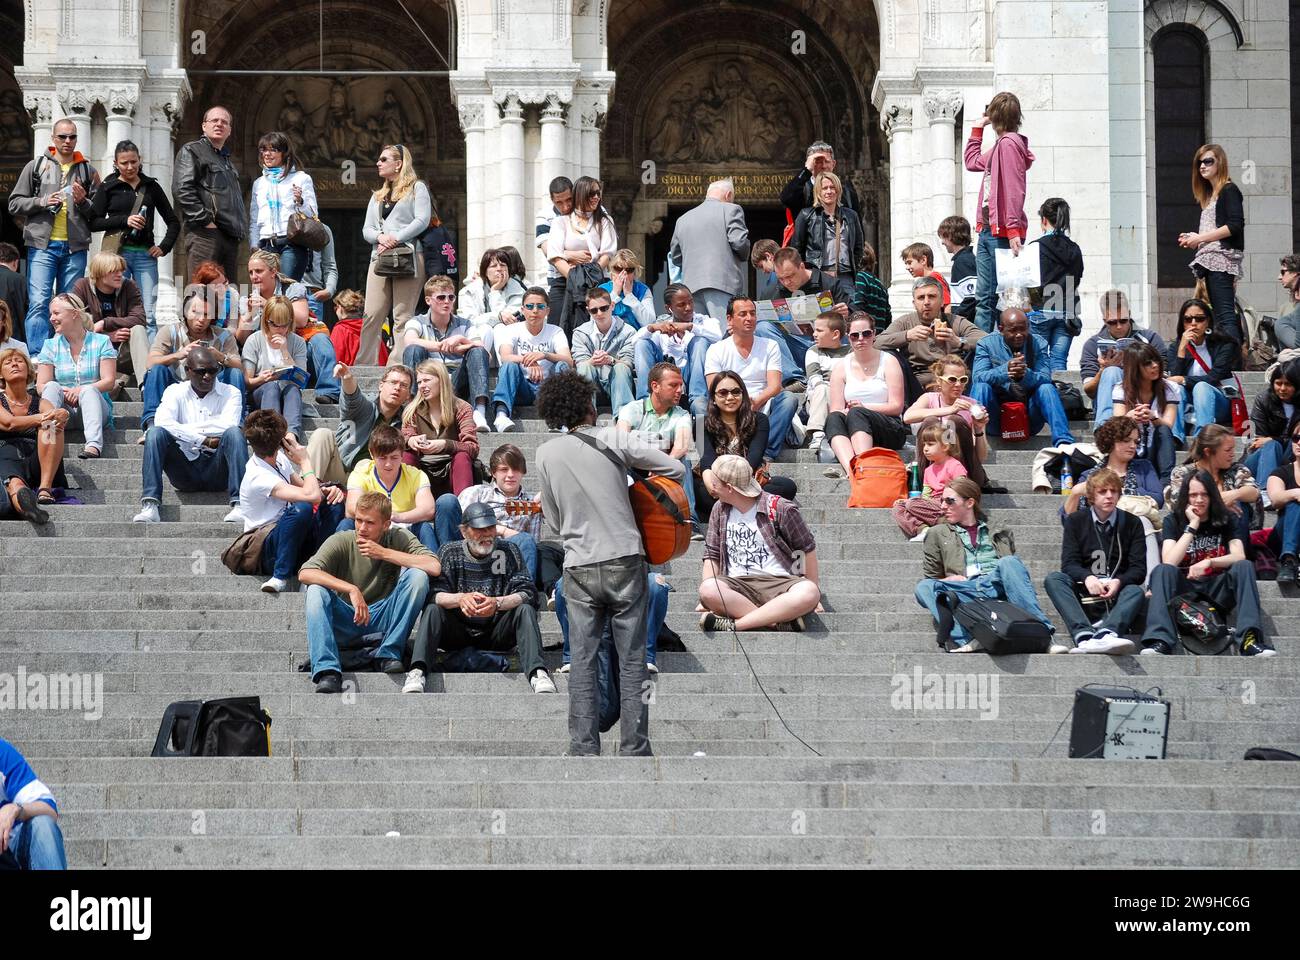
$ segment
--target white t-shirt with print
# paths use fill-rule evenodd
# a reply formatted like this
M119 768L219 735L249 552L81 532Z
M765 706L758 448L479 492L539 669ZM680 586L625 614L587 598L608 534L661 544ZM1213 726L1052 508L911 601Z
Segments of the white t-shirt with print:
M751 509L742 513L733 507L730 511L726 527L726 538L727 576L736 577L758 574L767 574L787 577L789 573L771 552L757 524L758 500Z
M502 359L503 347L508 343L513 354L521 356L530 352L563 353L568 351L569 344L563 329L546 322L537 335L529 333L526 322L506 325L502 325L494 329L495 341L499 362L506 362ZM543 360L538 363L545 375L549 375L554 365L553 361Z

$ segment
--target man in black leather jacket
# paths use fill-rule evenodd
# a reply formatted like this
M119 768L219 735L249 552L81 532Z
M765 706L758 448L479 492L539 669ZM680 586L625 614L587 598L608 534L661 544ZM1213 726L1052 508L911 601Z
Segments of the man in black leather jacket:
M204 136L181 147L174 162L173 199L186 228L186 251L188 264L191 268L201 260L213 260L221 265L229 281L237 283L238 251L247 234L247 209L238 175L225 146L234 129L231 113L224 106L212 106L204 115L202 126Z

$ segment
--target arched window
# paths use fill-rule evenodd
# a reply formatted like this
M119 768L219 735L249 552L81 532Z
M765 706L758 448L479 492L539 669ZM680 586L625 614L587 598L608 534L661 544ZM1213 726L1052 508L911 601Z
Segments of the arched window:
M1204 36L1198 31L1182 25L1171 25L1160 30L1151 40L1154 63L1154 93L1157 282L1159 287L1191 287L1193 280L1188 264L1192 254L1177 245L1179 233L1198 229L1200 209L1191 191L1191 167L1195 151L1206 141L1205 124L1207 98L1208 54Z

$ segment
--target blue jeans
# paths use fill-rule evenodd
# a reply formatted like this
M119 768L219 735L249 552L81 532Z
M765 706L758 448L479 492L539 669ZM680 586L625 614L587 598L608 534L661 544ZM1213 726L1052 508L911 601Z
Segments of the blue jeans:
M415 622L424 606L430 587L430 580L425 572L412 568L404 568L393 591L387 596L368 604L370 621L365 625L354 624L354 608L337 594L317 584L308 586L305 604L308 642L312 665L312 680L316 681L327 671L341 673L339 649L369 646L368 641L379 640L372 659L403 660L405 646Z
M1245 466L1250 470L1262 492L1266 487L1268 478L1272 472L1286 460L1288 449L1281 441L1271 440L1266 444L1247 456L1244 461Z
M668 608L668 598L673 589L666 579L651 571L647 577L648 599L646 615L647 639L646 643L647 663L656 664L657 637L665 621ZM606 703L612 703L617 718L618 697L616 692L617 678L613 681L615 691L612 697L607 694L611 688L609 679L608 660L612 650L611 630L608 624L602 637L601 658L597 681L601 697L602 730L607 726L603 721ZM568 608L563 593L563 577L555 584L555 610L563 636L563 663L570 663Z
M692 399L698 396L708 396L704 372L704 359L711 341L699 336L693 336L686 346L686 368L681 372L686 385L687 396ZM634 344L635 388L635 399L643 399L649 395L649 374L652 366L667 359L656 341L648 337L636 340Z
M769 420L769 441L764 455L772 460L776 459L784 448L790 427L798 411L799 401L795 396L783 390L771 399L766 412Z
M1030 436L1035 436L1046 422L1050 427L1053 444L1074 443L1067 418L1057 390L1051 382L1042 384L1029 395L1027 406ZM1000 435L1000 404L1004 401L1005 395L988 383L972 383L969 394L971 399L985 407L989 416L988 430Z
M1051 621L1039 606L1031 578L1022 561L1016 556L1001 557L992 572L964 581L922 580L917 584L914 595L917 602L928 610L935 622L939 623L938 598L941 593L953 593L959 601L976 598L1005 600L1021 608L1048 626L1052 626ZM960 647L969 641L969 634L955 619L950 639Z
M514 362L508 362L500 366L497 385L492 397L493 405L504 405L507 416L512 416L515 404L533 404L540 384L533 384L528 378L521 364ZM562 372L568 369L568 365L561 362L554 365L552 373Z
M413 345L404 349L401 361L414 371L424 360L435 359L447 366L455 394L473 404L489 398L488 381L489 355L482 346L474 346L459 359L454 360L441 354L436 354L421 346Z
M578 362L577 372L597 385L599 392L604 394L609 398L612 412L616 416L621 407L633 401L633 370L628 364L621 362L608 366L595 366L587 362Z
M40 815L29 820L15 823L9 839L9 844L21 870L67 870L63 836L57 820L50 815Z
M1066 370L1069 353L1073 337L1065 328L1066 321L1063 313L1059 311L1030 311L1027 316L1030 321L1032 334L1040 336L1048 343L1050 351L1049 358L1049 366L1053 372Z
M308 371L313 377L313 387L316 400L324 398L332 398L337 402L340 394L340 385L333 372L338 360L329 334L323 332L313 335L307 342Z
M1192 435L1196 436L1204 426L1214 423L1225 425L1231 425L1231 406L1229 400L1222 390L1207 381L1202 381L1195 384L1192 391L1192 402L1195 424Z
M976 307L975 324L988 333L994 332L997 318L997 282L995 250L1010 248L1010 239L994 237L987 222L979 232L976 250Z
M311 251L288 243L277 244L264 239L259 242L258 247L276 253L279 258L279 273L290 278L295 281L300 281L307 267Z
M123 248L119 252L126 264L125 278L134 280L140 290L146 315L148 332L152 343L157 328L155 314L159 276L157 260L144 250Z
M25 321L25 332L30 353L33 358L37 356L52 331L49 321L49 304L54 294L69 291L75 282L86 272L87 251L71 252L67 241L50 241L44 251L30 246L27 251L28 281L28 310Z
M263 573L282 579L287 579L295 574L300 567L336 529L341 515L342 504L332 506L322 502L318 512L309 502L291 503L282 514L264 543L261 555L261 569Z
M1285 505L1282 510L1278 524L1282 529L1282 541L1281 551L1282 555L1290 554L1294 556L1300 553L1300 506L1293 502Z
M164 471L177 491L187 492L227 490L230 503L237 504L248 457L247 444L240 428L232 426L222 434L217 450L203 449L196 461L190 461L181 450L174 437L165 429L153 425L147 432L142 467L142 499L162 502L162 478Z
M178 382L173 370L169 365L161 364L151 367L145 375L141 384L142 402L141 426L145 431L151 426L163 394L168 386ZM223 368L218 377L219 381L235 387L240 392L242 404L241 423L247 410L246 387L242 368Z
M302 391L296 384L280 380L273 380L256 388L253 392L253 401L257 409L272 410L282 415L288 426L288 431L294 435L300 442L303 438L302 429Z
M763 321L756 324L754 335L775 341L780 349L782 369L782 383L805 380L804 363L807 351L811 345L811 339L788 333L785 328L768 321Z

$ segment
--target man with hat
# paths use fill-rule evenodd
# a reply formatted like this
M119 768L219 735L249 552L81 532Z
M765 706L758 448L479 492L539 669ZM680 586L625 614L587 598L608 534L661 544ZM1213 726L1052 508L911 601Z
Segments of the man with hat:
M497 537L497 515L489 503L475 502L463 509L460 530L464 539L444 544L438 554L441 572L433 583L434 602L426 607L417 629L409 670L403 693L424 693L425 676L437 650L453 651L467 648L504 653L518 647L520 667L535 693L556 693L555 686L544 666L534 583L519 548L509 539Z
M711 468L717 491L706 537L700 600L706 611L699 622L703 630L750 630L803 631L804 616L819 609L821 599L815 541L794 502L762 491L754 478L752 469L744 458L732 455L718 456Z

